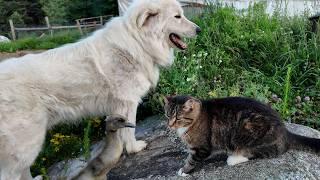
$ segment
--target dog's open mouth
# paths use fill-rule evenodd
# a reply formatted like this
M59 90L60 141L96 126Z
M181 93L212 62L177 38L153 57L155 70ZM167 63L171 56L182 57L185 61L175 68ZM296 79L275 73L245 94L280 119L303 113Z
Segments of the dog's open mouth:
M187 44L183 42L179 35L173 33L172 32L169 36L170 41L178 48L182 50L185 50L187 48Z

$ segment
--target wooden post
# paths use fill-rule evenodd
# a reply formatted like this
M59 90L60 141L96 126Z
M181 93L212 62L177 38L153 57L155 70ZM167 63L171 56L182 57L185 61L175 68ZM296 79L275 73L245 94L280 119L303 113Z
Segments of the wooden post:
M76 20L76 23L81 35L83 35L83 30L82 32L81 26L79 20Z
M104 17L100 16L100 23L102 27L103 25L103 18Z
M14 25L12 20L10 18L9 22L11 30L12 35L12 39L15 40L16 40L16 37Z
M53 36L53 31L49 21L49 19L46 15L45 19L47 26L51 36Z

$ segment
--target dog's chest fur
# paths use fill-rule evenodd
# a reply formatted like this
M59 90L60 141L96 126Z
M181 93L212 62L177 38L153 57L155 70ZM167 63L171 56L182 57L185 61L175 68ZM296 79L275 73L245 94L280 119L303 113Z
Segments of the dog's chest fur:
M102 72L99 72L96 64L92 63L95 59L91 58L82 58L76 66L78 70L64 75L64 79L58 83L50 87L50 82L38 88L47 87L45 92L41 93L45 96L42 99L48 107L52 119L52 125L53 125L64 119L76 119L80 117L94 114L95 115L104 115L109 113L113 113L114 106L119 106L119 103L128 102L138 103L151 87L154 87L157 83L159 75L159 68L150 61L143 62L143 64L136 60L125 51L115 50L113 49L107 58L99 60L101 62L107 62L100 64Z

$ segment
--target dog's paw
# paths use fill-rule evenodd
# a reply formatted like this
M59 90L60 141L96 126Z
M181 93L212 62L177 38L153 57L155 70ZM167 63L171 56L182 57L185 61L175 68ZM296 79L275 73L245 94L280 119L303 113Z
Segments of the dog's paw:
M236 156L234 155L232 155L228 157L227 162L228 165L231 166L245 162L247 162L249 159L246 157L240 155Z
M43 180L43 177L40 175L39 175L34 178L32 179L35 180Z
M178 174L177 172L178 176L185 177L189 175L190 174L187 174L183 172L183 168L181 168L180 170L179 168Z
M137 141L128 146L126 146L126 149L128 153L136 153L141 151L146 148L147 144L145 141L139 140L141 141Z

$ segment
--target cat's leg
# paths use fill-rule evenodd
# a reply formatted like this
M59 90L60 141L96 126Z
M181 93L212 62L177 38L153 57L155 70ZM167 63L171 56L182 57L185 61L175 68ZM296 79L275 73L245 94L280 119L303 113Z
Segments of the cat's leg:
M234 165L249 161L249 159L268 158L275 157L284 152L285 150L285 146L280 144L281 145L275 144L262 144L264 145L255 146L257 147L248 148L245 150L241 150L235 151L232 155L228 157L227 162L228 165Z
M227 163L230 167L231 166L245 162L249 161L249 158L244 156L245 155L239 154L233 154L229 156L228 155Z
M209 149L210 148L191 148L187 159L185 164L184 167L179 170L178 173L179 176L187 176L197 165L203 161L208 157L210 156L211 152Z
M285 152L287 149L287 147L283 144L264 144L250 149L252 155L251 159L255 159L268 158L276 157L281 154Z
M249 161L250 157L252 157L251 152L246 149L247 150L242 150L238 149L236 150L230 155L228 155L227 162L228 165L231 166L235 165Z
M121 135L121 139L122 139L125 145L125 148L128 153L135 153L140 151L144 149L147 145L148 144L144 141L140 140L136 140L135 135L135 128L123 128L119 130L119 131ZM136 116L138 104L138 102L125 101L119 102L118 101L118 106L114 109L112 113L118 114L123 116L127 118L129 122L135 125L136 123Z

